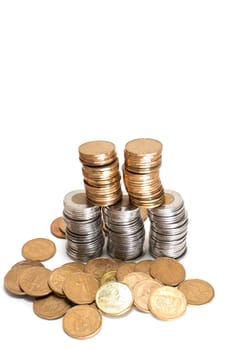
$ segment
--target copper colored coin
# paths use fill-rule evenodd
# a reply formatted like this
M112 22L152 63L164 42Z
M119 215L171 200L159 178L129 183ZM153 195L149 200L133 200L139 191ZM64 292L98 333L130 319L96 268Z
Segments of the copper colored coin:
M150 269L151 263L155 260L149 259L145 260L142 260L138 262L137 263L135 267L135 272L142 272L150 274Z
M50 226L50 230L53 235L58 238L62 238L65 239L66 237L66 225L63 216L62 216L53 220Z
M20 264L20 266L23 265L31 267L34 266L44 266L40 261L36 261L35 259L35 261L26 259L27 260L23 260L18 262L11 267L11 269L12 269L19 266Z
M186 273L184 268L183 265L176 260L172 258L163 257L159 257L152 262L150 269L150 273L153 278L157 279L161 282L166 285L172 286L176 286L182 282L185 278Z
M88 304L93 303L95 299L96 293L99 287L99 283L94 276L89 273L81 272L76 272L68 275L63 284L63 290L66 297L71 301L76 304Z
M151 280L147 279L139 282L135 284L133 291L134 297L134 305L135 305L137 309L143 312L149 312L148 303L151 292L155 289L162 286L162 285L158 280L152 279Z
M47 295L51 293L52 292L48 284L48 280L51 273L52 272L48 269L44 267L37 266L33 266L25 270L20 276L19 280L19 284L21 288L27 295L32 296L38 297Z
M137 283L143 280L153 280L151 276L146 273L140 272L132 272L128 274L123 278L122 282L128 285L129 289L130 288L132 292L136 284Z
M37 316L49 320L57 319L63 316L71 306L70 302L67 299L58 297L52 294L50 295L42 298L36 299L34 300L33 305L33 310Z
M64 265L57 268L52 271L48 281L48 283L53 292L61 296L64 296L63 288L63 284L65 280L71 273L83 271L84 267L84 265L80 263L76 262L78 263L72 262L74 263L69 263Z
M91 260L89 260L85 266L85 267L84 271L93 275L96 279L100 281L101 278L104 274L105 273L109 271L116 270L118 269L118 262L115 260L111 258L107 258L101 257L103 258L95 258Z
M127 262L129 263L124 263L120 264L120 266L118 268L116 276L118 281L122 281L123 279L128 273L133 272L134 272L136 265L136 263L134 262Z
M148 304L149 309L153 315L159 319L164 320L168 320L176 318L181 316L185 312L187 305L187 301L185 295L181 291L176 288L168 286L164 286L154 289L151 293Z
M25 259L35 260L40 261L44 261L51 258L55 253L56 252L56 248L55 244L51 240L44 238L37 238L30 240L23 245L22 250L22 254Z
M68 310L65 315L63 319L63 328L66 333L73 338L84 339L91 337L98 333L101 328L102 322L102 315L97 308L89 305L77 305Z
M178 287L179 290L183 292L187 300L188 304L199 305L205 304L211 301L214 297L214 290L212 286L207 282L203 280L199 279L190 279L183 281Z

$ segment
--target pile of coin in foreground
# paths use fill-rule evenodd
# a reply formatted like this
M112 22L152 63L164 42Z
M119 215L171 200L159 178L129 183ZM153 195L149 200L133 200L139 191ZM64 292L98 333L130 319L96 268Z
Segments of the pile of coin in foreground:
M118 317L127 313L134 307L140 311L153 314L157 319L164 320L174 319L184 314L188 304L199 305L207 303L214 298L214 288L207 282L200 279L186 279L186 273L183 265L179 262L172 258L160 257L156 259L142 260L138 262L123 262L117 259L105 257L95 258L86 263L76 262L70 262L58 267L52 271L46 268L41 262L50 258L55 254L55 244L50 240L43 238L38 238L26 242L22 249L22 255L26 259L12 266L5 276L4 281L5 288L11 295L33 297L33 310L35 314L44 319L50 320L63 317L63 329L69 336L80 339L86 339L98 333L102 324L102 315Z

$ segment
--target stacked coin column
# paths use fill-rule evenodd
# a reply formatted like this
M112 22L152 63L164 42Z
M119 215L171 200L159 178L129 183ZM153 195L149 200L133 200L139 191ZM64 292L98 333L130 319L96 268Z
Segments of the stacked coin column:
M134 259L138 257L143 254L143 248L145 235L144 224L143 220L140 214L140 209L132 204L129 199L128 195L123 195L122 200L118 203L114 205L103 208L103 214L105 225L105 231L108 238L107 245L107 249L108 253L111 257L120 259L125 260L129 260Z
M89 259L101 256L104 244L104 237L102 229L101 214L100 208L92 204L87 200L85 192L80 190L70 192L65 196L63 201L64 207L63 215L66 223L66 236L67 240L66 249L68 255L75 260L79 260L84 262L89 260Z
M165 201L163 205L159 207L155 208L148 209L148 215L150 219L151 223L150 230L149 247L150 253L154 258L163 256L175 258L179 258L185 253L187 248L186 243L186 239L188 227L188 218L183 199L179 193L175 191L169 190L165 190Z
M123 176L126 189L133 204L139 207L156 207L161 205L164 200L164 192L159 175L159 170L161 163L162 144L156 140L148 138L142 138L130 141L126 144L124 152L125 161L123 167Z
M119 171L119 163L114 144L107 141L90 141L79 146L79 158L83 165L82 170L87 198L94 204L100 206L106 206L114 204L120 200L122 195L120 182L121 178Z

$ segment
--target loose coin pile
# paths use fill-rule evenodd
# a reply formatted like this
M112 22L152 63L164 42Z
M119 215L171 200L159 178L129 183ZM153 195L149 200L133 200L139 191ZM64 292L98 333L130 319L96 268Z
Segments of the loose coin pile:
M65 195L63 202L64 206L63 214L66 225L66 250L68 255L75 260L86 261L92 258L101 256L105 240L102 229L101 213L101 209L89 202L84 191L76 190L77 191L72 191Z
M178 258L182 256L186 251L187 247L186 242L187 233L188 229L188 218L183 199L179 193L175 191L171 190L165 190L165 199L164 204L159 207L155 208L148 208L148 214L151 223L150 227L150 231L149 246L150 253L153 257L168 256L166 257Z
M141 216L140 208L136 207L131 203L128 195L123 195L122 200L115 205L109 206L103 208L103 217L105 225L105 231L108 239L107 244L107 249L108 253L111 257L120 259L125 260L129 260L134 259L138 257L143 254L143 248L145 236L144 222Z
M121 178L118 159L114 143L107 141L91 141L81 144L79 147L79 158L83 165L82 170L87 198L94 204L100 206L106 206L114 204L120 200L122 195L120 182Z
M128 142L125 147L124 154L125 161L123 167L123 177L125 186L131 200L134 205L142 207L159 207L164 201L164 191L160 179L159 170L161 163L162 144L156 140L148 138L140 138Z
M164 257L136 262L122 262L117 259L101 257L89 260L86 264L79 262L73 262L62 265L51 271L44 266L38 261L24 260L12 266L5 276L4 281L5 289L14 295L21 296L29 296L33 301L33 310L36 315L47 320L51 320L63 317L63 329L69 336L79 339L86 339L98 333L102 324L102 315L117 317L129 312L134 305L139 311L153 314L157 319L166 320L174 319L184 314L189 303L197 305L204 304L212 300L214 296L214 289L208 282L198 279L185 279L185 270L182 264L171 258ZM27 242L24 246L30 247L33 252L33 247Z

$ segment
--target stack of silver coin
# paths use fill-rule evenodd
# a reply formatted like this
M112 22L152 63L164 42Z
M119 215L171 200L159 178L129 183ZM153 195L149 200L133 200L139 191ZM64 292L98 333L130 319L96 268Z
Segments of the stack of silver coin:
M128 195L123 195L122 200L118 203L114 205L105 207L102 209L103 213L104 227L105 232L108 238L107 245L107 252L111 257L116 258L123 260L131 260L137 258L143 254L143 248L145 236L144 222L139 208L134 206L130 201Z
M186 251L187 247L186 243L186 239L188 228L188 217L187 212L184 205L184 202L181 196L178 192L171 190L165 190L165 201L163 205L156 208L152 208L148 209L148 214L151 224L150 228L149 247L150 253L154 258L164 256L175 258L181 257Z
M66 194L63 201L64 207L63 216L66 223L66 236L67 240L66 247L67 254L73 259L85 262L93 258L101 256L105 240L102 229L101 210L100 208L88 202L85 192L81 190L76 190Z

